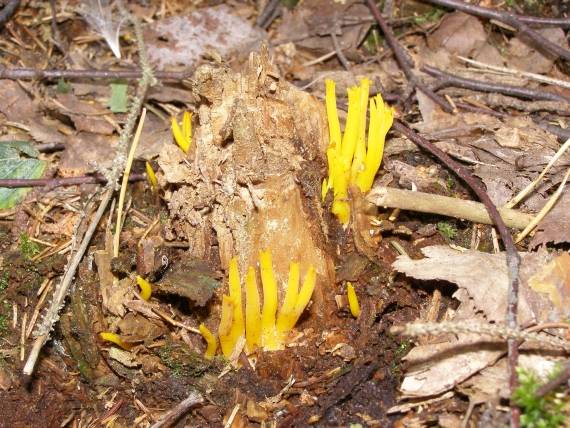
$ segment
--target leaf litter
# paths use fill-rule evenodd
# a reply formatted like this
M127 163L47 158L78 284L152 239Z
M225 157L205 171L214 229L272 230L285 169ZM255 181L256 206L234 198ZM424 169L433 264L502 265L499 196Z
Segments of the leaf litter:
M150 61L159 71L192 68L191 79L155 87L147 97L148 114L134 166L140 172L148 160L158 179L158 195L139 183L129 187L119 258L113 258L109 238L114 219L105 220L80 269L69 305L35 377L46 380L47 391L63 391L65 400L41 403L44 410L15 409L23 388L16 376L20 349L1 353L9 368L0 372L2 412L19 421L60 424L78 418L74 407L104 421L107 416L129 427L136 420L148 425L183 399L195 388L210 401L184 416L186 424L237 425L275 421L292 427L306 423L386 426L407 421L457 423L473 404L478 420L509 396L504 340L471 333L451 333L415 340L415 347L403 338L388 335L388 327L415 321L454 321L502 324L506 310L507 270L491 228L436 216L379 209L352 195L354 217L347 231L329 213L331 200L321 200L321 183L327 172L328 128L324 103L324 78L336 80L341 123L345 122L346 90L368 77L371 91L395 100L404 90L402 73L383 45L365 4L316 0L276 9L282 18L263 31L253 24L261 9L241 2L198 8L177 2L151 2L148 10L129 5L148 22L145 35ZM44 164L48 178L103 173L110 167L130 88L114 82L71 81L65 94L55 82L29 83L3 79L1 115L10 123L2 127L3 139L63 144L66 150L54 154L20 151L17 158ZM501 207L531 182L559 148L559 140L538 123L545 120L565 127L565 112L543 110L525 116L501 106L502 117L476 112L445 113L429 98L417 92L418 107L397 114L480 177L493 201ZM286 296L289 260L299 261L302 272L314 265L319 279L311 302L283 351L242 354L235 372L219 357L204 360L205 341L195 332L201 322L214 331L220 317L229 261L237 255L242 277L265 249L271 249L280 302ZM48 281L62 272L41 268L73 247L70 237L85 229L80 220L90 215L89 200L93 184L65 190L36 191L1 217L0 294L13 305L0 311L0 331L13 343L20 343L18 329L1 327L8 310L18 311L17 324L41 315L52 288L38 279L26 292L26 268L49 273ZM413 13L393 19L416 65L429 64L464 77L537 89L546 88L535 81L475 71L457 60L456 55L470 56L482 62L565 78L563 66L522 39L499 31L487 21L461 12L435 14L421 22L426 6L396 4L396 12ZM568 318L567 198L565 193L522 247L519 325L562 325ZM136 53L130 30L106 2L91 2L101 13L99 23L86 30L75 16L57 24L68 30L69 57L51 56L53 67L72 68L87 64L106 69L111 64L126 64ZM471 199L471 193L442 167L393 131L389 136L376 184ZM17 14L8 44L25 65L35 64L31 52L52 41L33 37L23 29L33 15ZM546 203L569 165L565 154L518 208L534 214ZM521 346L520 367L532 368L545 379L563 355L528 345ZM20 258L16 242L8 250L11 223L37 241L41 252L24 270L11 262ZM173 143L169 117L182 120L184 110L193 112L191 145L188 156ZM438 93L483 108L479 91L447 87ZM356 319L350 314L346 281L352 282L362 310ZM152 283L152 298L144 301L134 278L139 273ZM550 40L565 47L562 29L540 30ZM100 339L100 332L115 333L129 351ZM93 43L95 30L113 47L114 59L103 43ZM546 327L549 334L565 338L565 330ZM56 5L65 18L75 5ZM338 54L348 57L349 69L341 69ZM81 408L85 392L98 399ZM50 13L25 5L45 19ZM269 52L260 45L263 40L272 42Z

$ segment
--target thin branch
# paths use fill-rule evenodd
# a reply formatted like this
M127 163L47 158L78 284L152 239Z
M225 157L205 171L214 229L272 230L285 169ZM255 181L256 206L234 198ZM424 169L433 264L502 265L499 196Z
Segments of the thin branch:
M487 324L463 320L464 321L454 321L427 323L411 323L401 326L394 326L390 328L390 333L414 337L427 335L450 334L476 334L489 336L496 339L520 341L537 344L559 350L570 351L570 342L561 338L542 333L530 332L517 329L513 329L499 324Z
M4 7L0 12L0 28L2 28L7 21L11 18L20 4L20 0L10 0Z
M436 94L422 82L415 74L410 64L414 64L407 53L399 43L394 34L373 0L367 0L367 3L372 14L378 23L387 41L393 52L400 67L413 88L416 88L420 90L427 96L443 108L443 110L449 113L453 113L453 109L446 100Z
M136 17L123 10L124 14L129 17L133 24L139 55L140 66L143 71L142 76L138 83L137 90L129 109L126 121L119 138L113 165L110 170L104 174L108 180L101 202L77 250L73 255L70 260L65 273L61 281L55 289L51 303L35 333L36 337L30 353L23 369L24 379L30 379L41 350L48 339L55 323L59 320L59 313L63 306L71 284L84 254L113 195L118 179L123 171L127 158L126 154L131 140L132 133L143 105L146 94L149 88L156 83L152 70L148 62L141 25Z
M100 175L73 177L54 178L34 179L0 179L0 187L11 188L42 187L52 188L66 186L85 184L106 184L107 180L105 177L99 174ZM145 180L145 174L131 174L128 181L133 182Z
M392 208L454 217L467 220L472 222L486 224L494 224L483 204L473 201L427 193L387 187L374 187L366 197L368 201L380 207ZM501 216L508 227L522 229L526 228L532 221L534 216L517 210L502 208L499 211Z
M394 121L393 128L404 135L420 147L435 156L466 183L473 191L485 206L502 239L505 248L509 279L506 320L508 328L515 330L518 328L517 316L519 283L519 272L520 258L512 237L509 232L495 205L481 185L469 171L441 150L400 121ZM509 383L511 394L517 389L518 379L516 369L518 357L518 345L516 340L509 338L508 345ZM511 422L513 426L519 426L518 411L513 405L511 415Z
M27 80L37 79L42 80L57 79L61 78L70 80L75 79L117 79L136 80L141 78L142 74L141 70L92 70L88 69L76 70L46 70L27 68L0 68L0 79ZM194 70L186 70L179 72L175 72L159 71L155 72L155 78L161 80L174 80L178 81L189 78L192 74Z
M533 73L504 67L500 67L467 58L461 56L457 56L458 59L479 69L494 71L501 74L507 74L530 79L538 82L562 87L570 89L570 82L565 80L557 79L545 76L541 74Z
M470 14L488 19L493 19L504 23L516 29L520 34L528 37L533 43L537 49L543 52L547 52L553 54L566 60L570 60L570 51L559 46L552 42L541 34L533 30L524 22L525 18L522 20L516 15L509 12L504 12L479 6L472 4L466 3L460 0L427 0L428 2L436 5L450 8Z
M521 15L516 15L516 18L520 21L533 26L551 26L563 28L570 28L570 19L566 18L552 18L540 17Z
M538 398L543 397L556 389L560 386L566 383L570 377L570 362L566 361L563 365L561 370L555 378L547 382L540 387L536 390L535 395Z
M512 96L533 100L551 101L560 102L570 102L570 99L563 96L545 91L534 90L511 85L501 84L460 77L456 75L446 72L434 67L426 65L422 67L422 71L437 79L433 90L437 90L449 87L455 87L485 92L499 93Z
M346 70L350 70L350 65L347 59L343 53L339 44L338 39L335 33L336 29L333 29L330 33L331 38L336 55L341 64L345 69Z
M202 395L195 391L192 391L188 396L188 397L181 402L176 406L170 410L159 419L156 423L151 426L151 428L163 428L172 426L185 414L193 407L204 402Z

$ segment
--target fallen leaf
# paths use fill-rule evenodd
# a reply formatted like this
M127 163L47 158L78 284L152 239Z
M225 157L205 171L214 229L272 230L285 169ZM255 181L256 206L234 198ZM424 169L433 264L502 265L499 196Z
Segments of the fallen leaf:
M508 273L504 253L496 254L490 254L472 250L458 251L446 246L431 246L423 248L422 253L427 257L420 260L413 260L405 256L399 256L393 264L395 269L417 279L428 280L443 280L451 282L466 290L473 301L476 308L484 313L489 321L504 322L507 305ZM523 292L519 301L519 323L524 324L536 320L534 315L525 296ZM522 259L527 263L532 256Z
M37 159L39 152L29 142L21 141L11 141L9 142L0 142L0 179L36 179L42 176L46 166L44 161ZM13 207L22 200L25 195L32 188L6 188L0 187L0 209L8 209Z
M486 42L487 34L482 24L478 18L461 12L453 12L445 16L436 30L427 39L429 48L438 48L442 47L451 53L463 56L469 56L477 48L481 46Z
M0 98L2 101L0 104L0 112L5 115L7 120L15 122L24 122L31 117L34 117L38 109L28 94L20 85L17 81L9 80L0 80Z
M507 67L514 68L523 71L535 73L548 73L553 67L555 58L550 55L546 55L535 49L523 36L512 38L509 43L508 54L509 52ZM551 28L537 29L536 31L550 41L564 49L568 49L568 43L564 31L560 28Z
M530 243L530 248L535 248L539 246L548 243L558 244L563 243L570 242L570 192L564 192L554 207L541 221L537 226L535 234Z
M565 320L570 317L570 254L564 252L559 256L550 261L531 277L528 280L529 287L538 292L547 295L558 313L557 314L551 313L547 315L552 319Z

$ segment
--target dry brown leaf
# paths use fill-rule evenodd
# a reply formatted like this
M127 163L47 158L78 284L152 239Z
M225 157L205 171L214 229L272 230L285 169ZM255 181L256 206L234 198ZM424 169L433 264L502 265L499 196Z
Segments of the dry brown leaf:
M533 290L542 294L546 294L554 306L557 313L552 313L548 314L549 319L565 320L570 317L570 254L565 252L555 258L542 267L543 268L528 279L528 284Z
M509 67L524 71L535 73L548 73L552 68L555 58L536 50L531 44L521 37L515 37L510 40L508 54L509 52L508 63ZM537 29L540 34L555 44L565 49L568 49L568 42L562 28L551 28Z
M370 17L368 8L362 3L352 0L341 2L333 2L329 0L308 0L301 3L290 12L285 10L281 23L278 27L275 44L294 42L298 47L310 50L318 54L323 54L334 50L330 34L334 30L340 47L344 52L358 47L366 35L370 27L370 22L365 20ZM360 25L344 26L341 31L339 20L344 16L349 16L355 22L361 22Z
M570 242L570 194L567 190L561 197L553 208L538 225L534 236L531 242L530 247L532 248L549 243L557 244Z
M0 98L2 101L0 104L0 112L5 116L7 120L15 122L25 122L37 113L37 107L28 94L20 85L17 81L9 80L0 80Z
M505 318L507 297L508 280L505 253L491 254L470 250L462 252L453 249L447 246L431 246L423 248L422 253L427 257L420 260L413 260L405 256L399 256L392 266L397 270L417 279L430 280L443 280L451 282L466 290L473 301L476 308L484 313L488 321L503 322ZM531 309L527 297L522 292L519 301L519 323L524 324L536 321L535 315ZM523 263L532 264L533 258L540 262L544 261L532 252L523 256Z
M481 22L476 17L460 12L453 12L444 17L436 31L431 34L428 38L428 46L432 48L438 48L442 47L451 53L463 56L468 56L476 49L484 44L487 38L486 32Z

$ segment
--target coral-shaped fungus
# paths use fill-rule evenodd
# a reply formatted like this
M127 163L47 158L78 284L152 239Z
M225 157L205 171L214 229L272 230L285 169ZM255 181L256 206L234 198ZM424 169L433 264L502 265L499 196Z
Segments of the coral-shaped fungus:
M183 153L188 153L192 142L192 128L191 124L192 114L191 112L186 111L183 113L182 128L179 125L176 118L172 117L171 122L171 128L175 141L180 148L185 152Z
M245 280L245 316L242 304L242 289L238 267L237 258L232 258L229 267L229 295L224 295L222 299L221 319L218 330L220 344L223 355L230 360L235 360L245 343L246 351L250 353L254 351L256 347L262 347L265 351L282 350L288 335L295 325L309 302L316 284L316 271L311 265L299 290L300 274L299 263L294 262L290 263L289 276L285 296L281 308L278 313L278 286L274 275L270 251L261 251L259 258L260 272L263 294L263 304L261 305L258 289L255 269L249 266ZM207 329L201 327L204 337L208 344L207 357L211 357L216 350L215 339Z
M328 179L323 180L322 193L323 200L329 190L333 189L333 200L332 211L343 225L347 225L350 217L350 206L348 200L348 186L357 186L363 194L368 192L371 188L382 159L386 134L392 125L393 121L393 109L385 105L380 93L369 100L369 87L370 83L368 79L362 79L360 85L348 89L348 112L343 136L341 132L336 103L335 84L333 80L326 80L326 106L329 129L329 146L327 150L328 172ZM370 116L367 141L366 134L367 107L369 103L370 109Z

